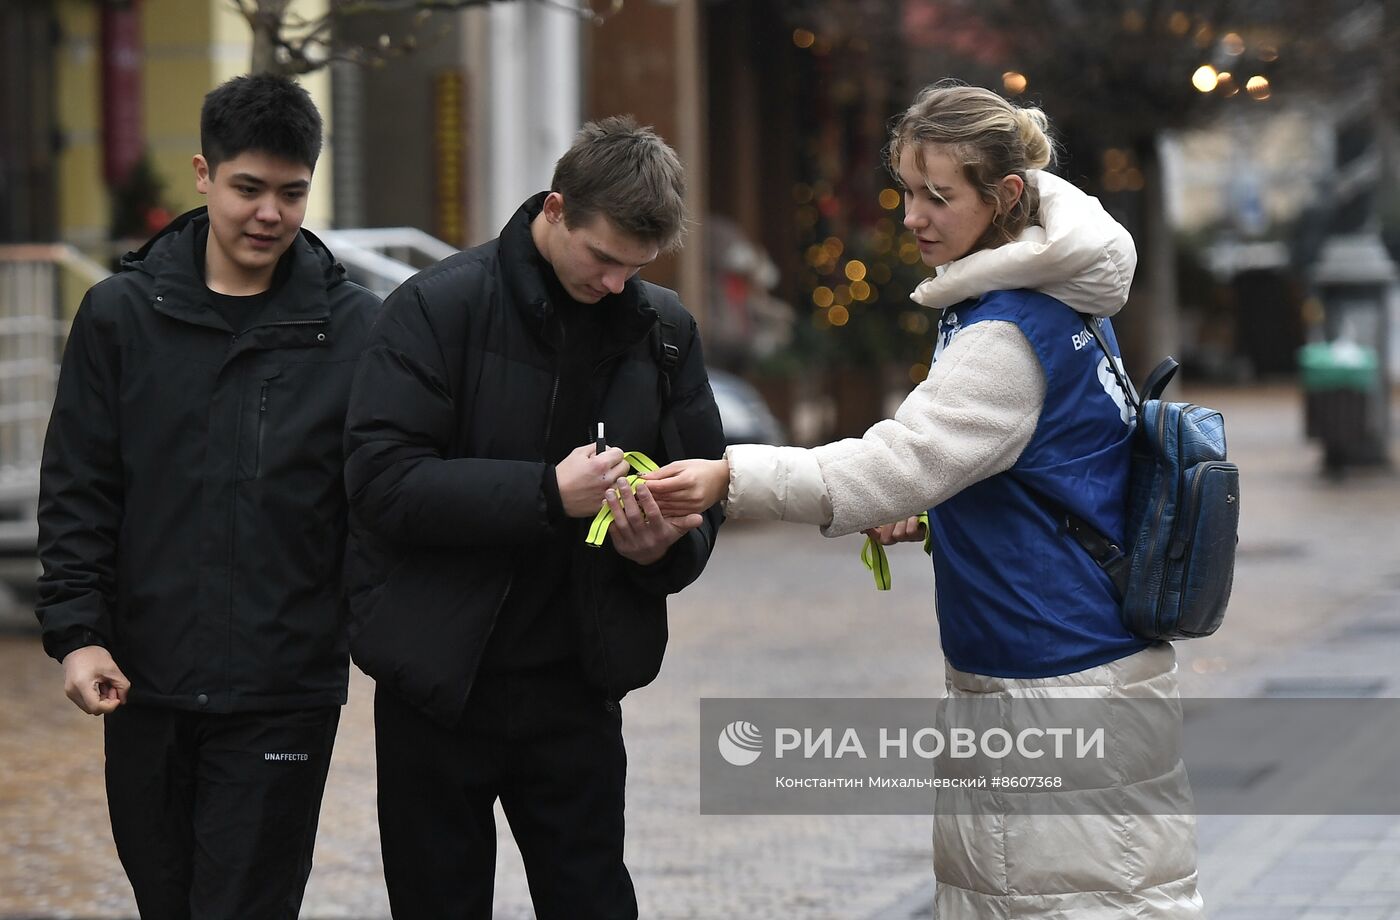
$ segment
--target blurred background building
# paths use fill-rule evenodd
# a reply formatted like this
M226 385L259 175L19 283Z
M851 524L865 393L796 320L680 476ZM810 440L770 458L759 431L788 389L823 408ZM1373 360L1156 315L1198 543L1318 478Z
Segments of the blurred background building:
M332 232L354 271L377 272L381 288L444 251L493 237L520 201L548 183L553 162L585 119L627 111L678 147L690 170L693 227L684 250L648 269L648 278L677 288L701 321L711 359L755 383L799 442L858 432L926 374L936 317L906 300L923 272L882 157L888 123L926 82L952 75L1045 108L1058 132L1061 173L1096 196L1135 233L1141 258L1132 301L1118 322L1130 368L1139 373L1170 351L1198 378L1240 381L1297 374L1297 350L1310 338L1357 338L1393 376L1398 324L1390 255L1400 234L1400 194L1388 180L1397 117L1395 0L1092 2L986 0L464 0L460 4L323 0L8 0L0 9L5 90L0 97L0 243L63 243L99 266L198 200L190 174L201 96L224 78L255 68L297 73L326 113L329 133L307 224ZM66 316L89 279L67 269L56 283ZM364 232L366 228L413 228L413 235ZM1357 245L1327 249L1341 235Z

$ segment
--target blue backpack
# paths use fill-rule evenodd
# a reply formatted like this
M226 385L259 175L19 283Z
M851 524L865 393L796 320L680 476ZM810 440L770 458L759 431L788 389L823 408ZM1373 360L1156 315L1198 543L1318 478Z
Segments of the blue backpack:
M1209 636L1220 626L1231 594L1240 508L1238 466L1227 461L1223 415L1219 411L1187 403L1163 401L1161 395L1179 367L1169 356L1151 373L1140 399L1112 356L1095 320L1085 317L1085 324L1104 351L1127 400L1136 411L1124 546L1116 545L1072 514L1066 514L1067 529L1111 578L1120 595L1123 624L1133 635L1153 641Z

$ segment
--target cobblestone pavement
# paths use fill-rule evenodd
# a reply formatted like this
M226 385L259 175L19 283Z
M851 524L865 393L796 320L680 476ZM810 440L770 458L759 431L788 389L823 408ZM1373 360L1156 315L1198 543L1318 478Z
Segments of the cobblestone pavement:
M928 697L940 694L941 670L927 561L912 545L893 550L894 590L879 595L858 560L859 539L824 540L813 529L784 525L728 525L706 577L673 602L671 647L660 679L623 701L630 759L627 854L645 918L902 918L929 915L929 819L925 816L705 816L698 813L699 698L706 697ZM1334 484L1317 476L1317 451L1303 443L1297 394L1282 388L1192 394L1226 411L1232 454L1244 467L1242 535L1234 598L1226 627L1215 638L1179 645L1184 687L1195 696L1250 695L1271 678L1381 675L1388 696L1398 696L1395 661L1400 651L1364 628L1400 612L1400 560L1393 549L1400 512L1400 477L1366 472ZM136 914L111 843L102 786L100 726L63 699L58 668L43 657L35 636L0 636L0 641L0 901L0 917L128 918ZM1394 817L1206 816L1201 828L1203 890L1216 920L1400 919L1400 830ZM375 828L370 683L357 673L339 735L303 917L387 918ZM531 917L523 871L502 819L496 916L509 919Z

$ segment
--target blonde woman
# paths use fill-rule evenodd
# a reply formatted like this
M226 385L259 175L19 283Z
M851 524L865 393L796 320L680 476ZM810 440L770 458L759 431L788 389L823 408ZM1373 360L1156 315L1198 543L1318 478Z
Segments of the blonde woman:
M1063 512L1072 512L1110 536L1123 534L1132 414L1081 314L1114 314L1126 300L1136 258L1131 239L1094 201L1043 170L1053 159L1046 118L1038 109L1017 107L985 89L942 83L926 88L893 127L888 163L904 188L905 227L915 235L924 263L938 272L914 292L916 302L943 310L932 369L892 418L878 423L863 436L813 448L734 446L719 460L682 460L648 476L645 485L667 517L700 511L723 499L728 516L816 523L828 537L863 532L884 543L923 537L916 515L927 508L949 704L1019 699L1028 707L1073 697L1100 701L1106 714L1145 698L1162 704L1138 734L1113 735L1114 757L1084 767L1074 780L1085 795L1031 794L1009 808L1004 793L939 793L934 838L939 918L1194 918L1204 914L1196 883L1195 821L1179 750L1179 702L1172 646L1147 643L1124 630L1111 581L1063 528ZM985 762L971 766L993 774L1007 765Z

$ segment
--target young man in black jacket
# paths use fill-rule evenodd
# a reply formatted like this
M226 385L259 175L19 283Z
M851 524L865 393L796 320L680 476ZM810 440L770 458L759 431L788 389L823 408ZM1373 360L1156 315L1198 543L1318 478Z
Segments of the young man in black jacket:
M379 305L376 296L350 282L323 244L301 227L321 139L321 118L306 91L284 78L262 75L232 79L207 95L201 114L201 154L194 157L196 185L209 204L174 221L84 298L70 332L43 455L39 512L40 599L37 608L47 652L63 664L66 694L84 711L105 717L106 779L114 838L143 918L296 918L310 867L321 798L348 675L345 605L340 579L347 522L341 439L353 368Z
M637 272L681 238L684 176L676 153L653 133L622 117L589 124L557 165L551 189L526 201L496 240L442 261L407 281L389 297L356 376L347 426L347 481L352 509L352 655L377 682L375 702L381 840L390 900L396 918L490 917L497 841L492 805L499 799L522 853L537 916L543 920L636 917L638 905L622 858L625 766L619 699L656 676L666 643L666 597L698 578L713 545L719 510L668 521L644 488L628 488L623 449L653 458L721 455L723 436L693 320L672 291L636 279ZM605 506L616 515L602 547L586 543L590 520ZM595 450L596 422L605 423L607 449Z

